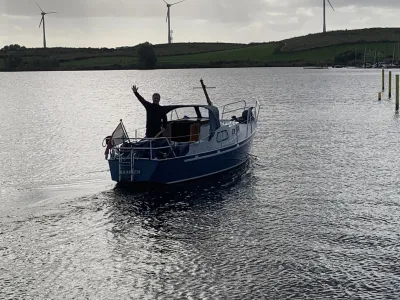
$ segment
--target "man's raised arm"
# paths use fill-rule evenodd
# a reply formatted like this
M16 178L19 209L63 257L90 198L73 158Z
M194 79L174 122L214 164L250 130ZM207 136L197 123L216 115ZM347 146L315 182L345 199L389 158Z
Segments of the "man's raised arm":
M132 91L133 91L135 95L145 108L146 107L150 105L150 103L143 98L138 92L138 86L137 88L134 84L132 87Z

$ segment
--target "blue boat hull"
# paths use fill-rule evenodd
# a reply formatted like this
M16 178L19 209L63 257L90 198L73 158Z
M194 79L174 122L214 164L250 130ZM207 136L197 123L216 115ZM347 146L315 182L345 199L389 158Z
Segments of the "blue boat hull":
M188 156L164 160L155 160L137 159L134 163L134 170L133 181L131 174L119 174L119 164L118 160L109 160L110 171L112 180L121 183L154 183L169 184L187 181L196 179L220 173L232 169L241 165L247 161L249 152L252 144L253 135L239 144L196 156Z

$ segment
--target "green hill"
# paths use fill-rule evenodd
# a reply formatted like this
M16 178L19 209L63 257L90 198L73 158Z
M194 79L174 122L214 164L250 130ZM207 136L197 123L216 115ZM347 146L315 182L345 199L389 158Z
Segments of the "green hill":
M224 67L269 66L298 66L328 64L342 64L359 65L364 62L364 54L367 62L382 61L392 62L394 53L396 62L400 59L400 49L399 44L400 28L369 28L371 29L336 31L307 35L277 42L245 44L231 43L179 43L154 45L154 49L158 59L157 68ZM0 52L0 70L5 70L8 65L8 70L81 70L104 69L137 69L137 46L132 47L106 48L22 48Z
M368 28L370 29L348 30L333 31L325 33L311 34L304 36L288 39L281 41L283 47L282 51L287 52L302 51L311 49L328 47L347 44L362 43L360 44L371 43L375 43L398 42L400 35L400 28Z

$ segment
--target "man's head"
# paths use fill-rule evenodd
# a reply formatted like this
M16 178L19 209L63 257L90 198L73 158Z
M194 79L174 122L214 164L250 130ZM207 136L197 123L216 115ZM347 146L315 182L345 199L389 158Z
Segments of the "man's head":
M159 104L160 100L160 94L158 93L154 93L152 97L153 103L155 104Z

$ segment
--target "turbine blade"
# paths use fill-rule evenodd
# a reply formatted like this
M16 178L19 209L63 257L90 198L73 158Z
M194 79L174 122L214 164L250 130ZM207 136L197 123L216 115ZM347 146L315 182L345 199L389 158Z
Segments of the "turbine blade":
M51 14L56 13L58 12L49 12L45 14Z
M162 0L168 5L170 5L164 0Z
M335 11L335 10L330 1L331 0L327 0L333 10Z
M171 6L185 1L186 0L182 0L177 2L176 2L172 4L171 5Z
M45 17L42 16L39 26L39 28L40 28L43 21L43 18Z
M36 1L36 3L37 5L42 12L44 12L38 4Z

